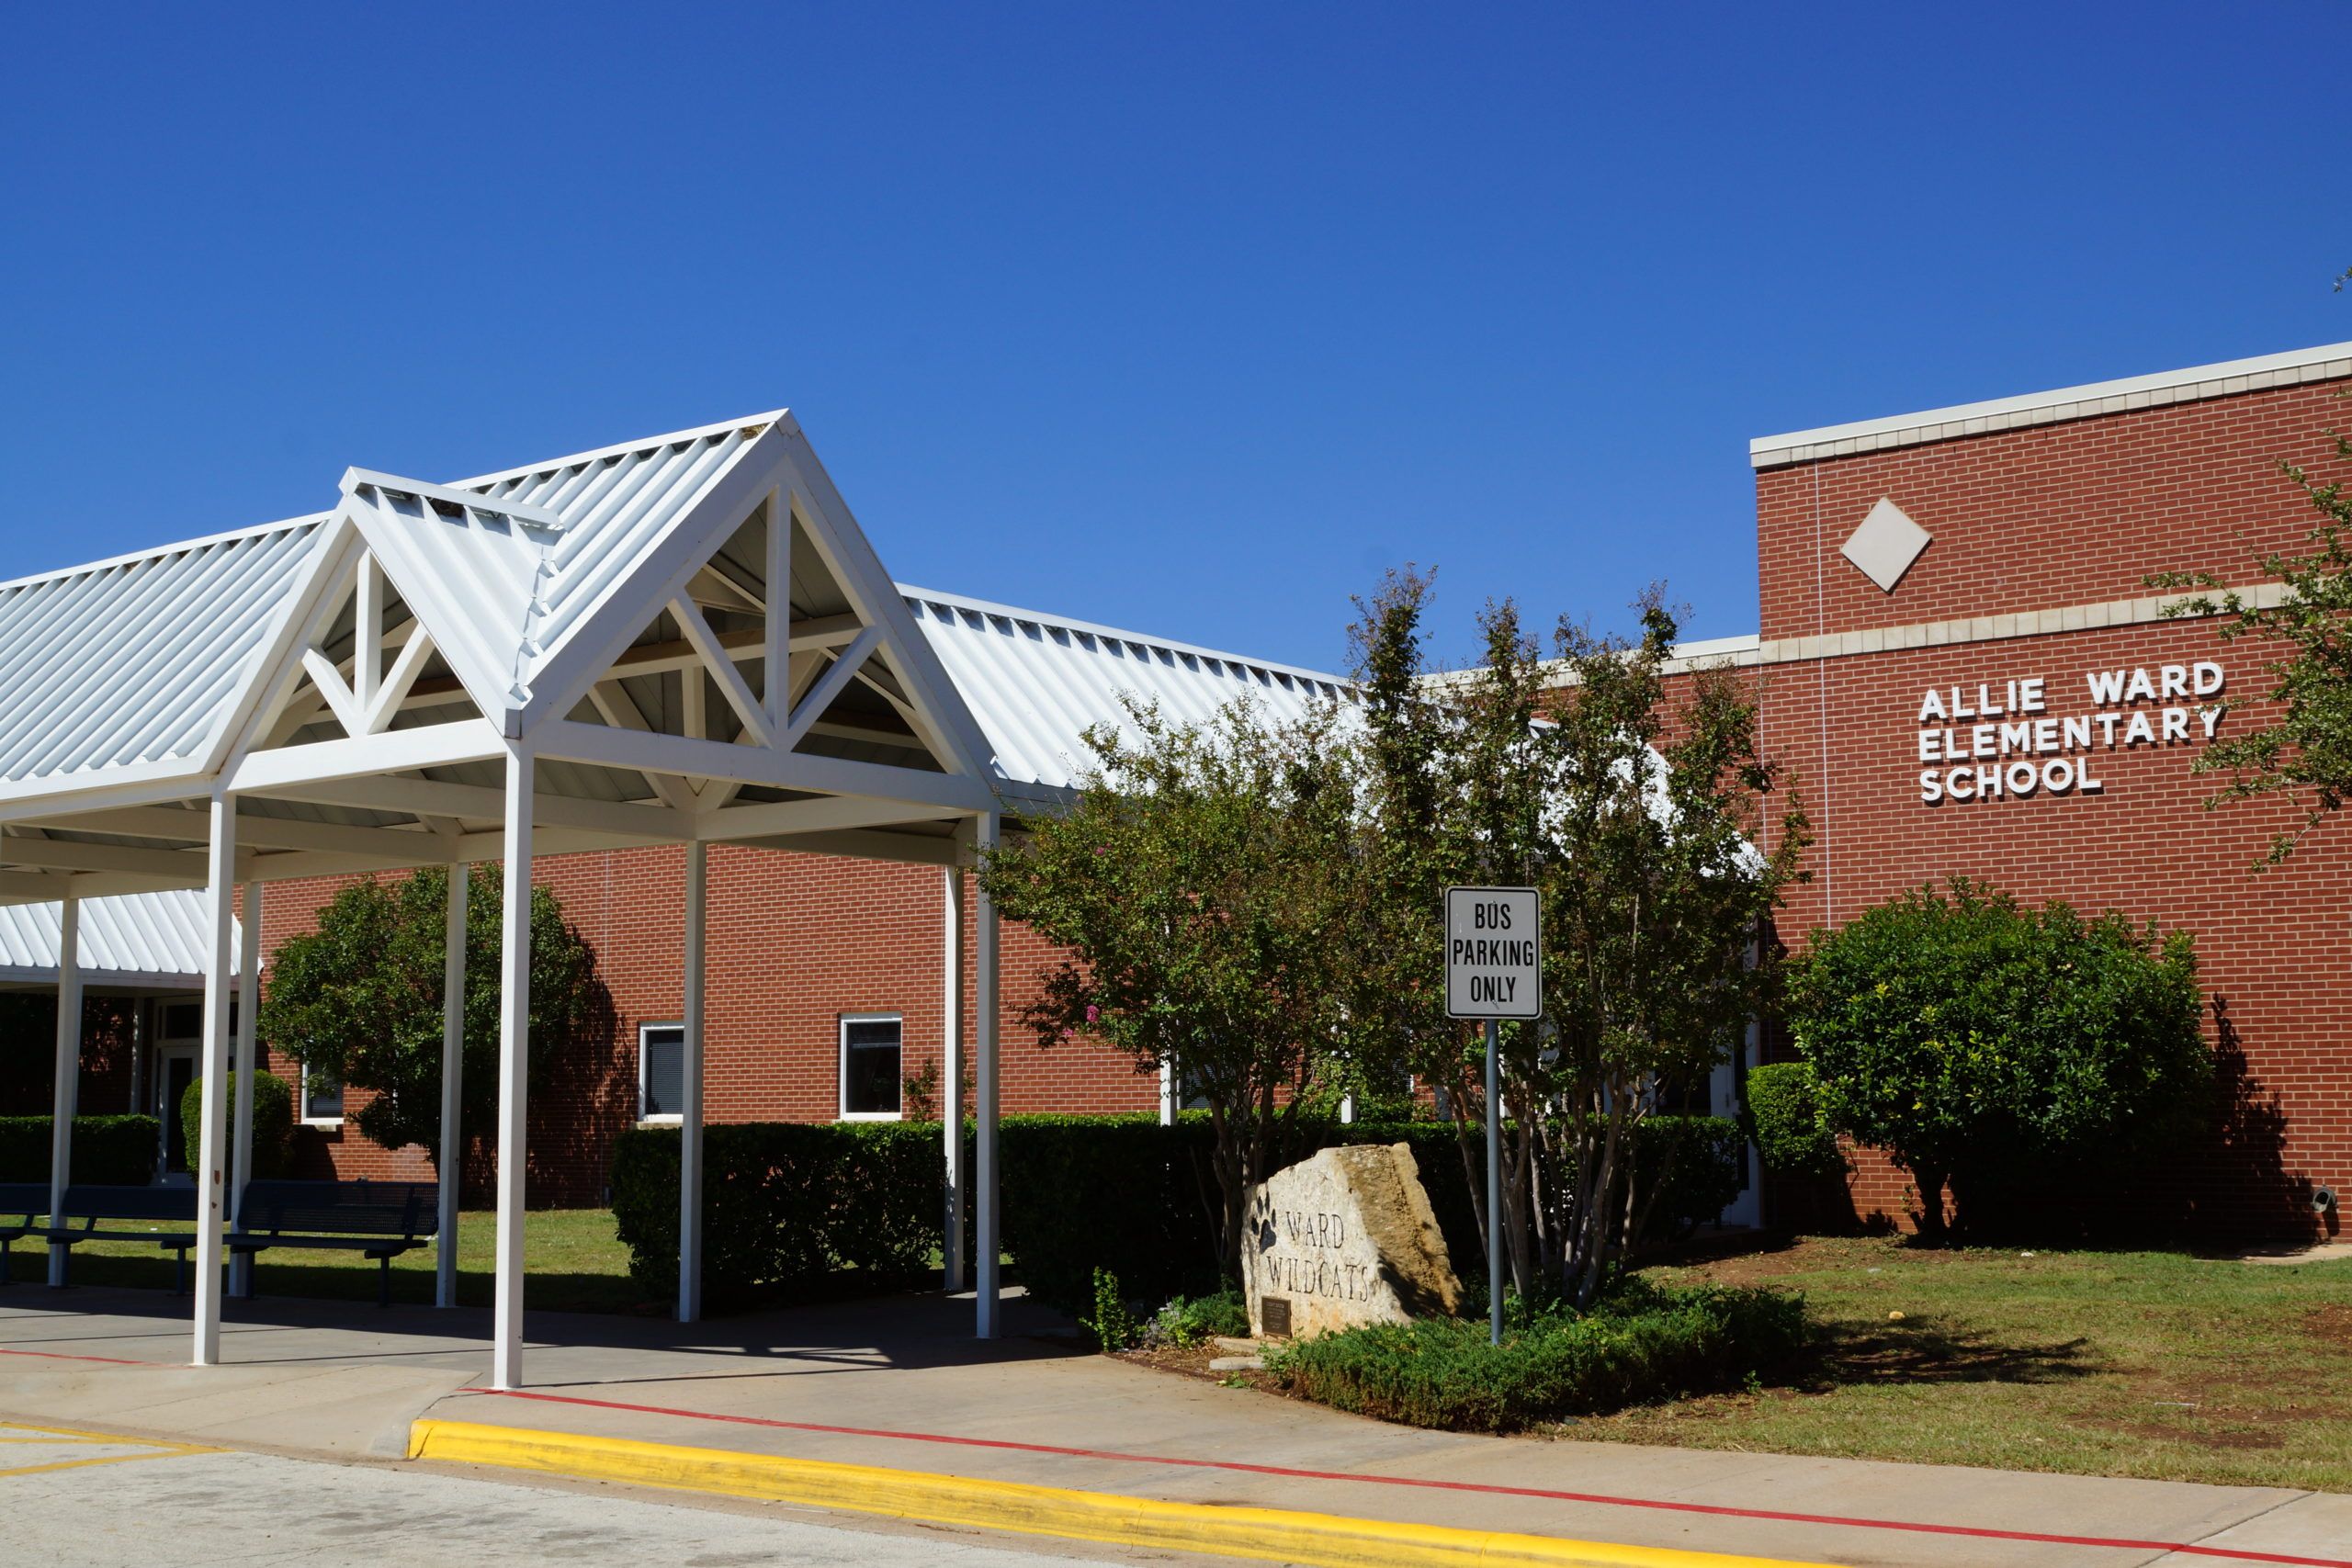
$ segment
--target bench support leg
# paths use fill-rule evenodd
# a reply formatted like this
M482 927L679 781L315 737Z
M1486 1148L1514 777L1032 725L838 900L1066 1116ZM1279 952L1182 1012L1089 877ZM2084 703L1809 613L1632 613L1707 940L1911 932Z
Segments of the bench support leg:
M387 1255L379 1259L379 1308L389 1307L390 1303L390 1256Z

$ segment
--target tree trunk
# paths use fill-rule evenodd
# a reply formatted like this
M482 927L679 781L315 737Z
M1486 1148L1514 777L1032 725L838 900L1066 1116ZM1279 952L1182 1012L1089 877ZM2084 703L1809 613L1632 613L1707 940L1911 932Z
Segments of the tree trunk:
M1941 1247L1951 1240L1951 1232L1946 1224L1944 1195L1946 1173L1942 1168L1915 1163L1912 1172L1919 1201L1918 1233L1922 1242Z

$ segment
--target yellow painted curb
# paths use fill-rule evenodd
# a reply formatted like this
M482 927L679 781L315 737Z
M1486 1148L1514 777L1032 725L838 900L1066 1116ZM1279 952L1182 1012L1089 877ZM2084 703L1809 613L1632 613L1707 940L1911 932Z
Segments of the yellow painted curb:
M426 1418L412 1425L409 1458L475 1464L1119 1544L1282 1561L1330 1568L1506 1568L1516 1563L1557 1568L1826 1568L1779 1560L1401 1523L1256 1507L1208 1506L910 1471Z

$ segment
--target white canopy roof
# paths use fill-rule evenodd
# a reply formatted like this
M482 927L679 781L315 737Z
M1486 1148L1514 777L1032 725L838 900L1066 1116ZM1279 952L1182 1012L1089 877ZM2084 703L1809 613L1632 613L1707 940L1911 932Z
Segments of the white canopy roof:
M978 814L1051 809L1069 795L1089 724L1121 721L1123 691L1196 718L1246 690L1279 717L1340 686L1331 676L891 582L788 412L779 412L545 461L446 485L352 468L334 510L0 585L0 895L5 903L202 886L209 799L237 800L238 877L246 881L498 857L505 757L520 750L534 757L539 853L643 842L724 839L944 863L960 858Z
M200 891L175 890L88 899L79 904L77 968L85 986L201 989L206 954L204 898ZM0 986L53 986L58 982L61 903L0 906ZM240 942L232 942L232 953L241 951Z

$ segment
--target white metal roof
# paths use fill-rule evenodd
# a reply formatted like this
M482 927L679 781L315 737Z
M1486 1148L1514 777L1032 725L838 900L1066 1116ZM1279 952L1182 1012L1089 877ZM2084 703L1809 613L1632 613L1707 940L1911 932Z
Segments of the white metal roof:
M0 587L0 778L8 781L191 758L200 750L245 678L248 665L298 576L322 518L310 518L191 542Z
M1303 716L1311 702L1340 695L1349 684L1339 676L901 583L899 591L995 752L996 761L1009 781L1064 789L1076 784L1092 758L1082 734L1092 724L1113 724L1132 737L1123 696L1135 696L1181 723L1204 721L1238 696L1248 694L1260 712L1277 722Z
M209 791L236 800L236 877L248 883L498 857L509 755L532 756L541 853L641 842L739 840L951 864L978 815L1055 808L1086 768L1085 728L1123 723L1127 696L1193 722L1247 693L1276 721L1344 689L1335 676L892 581L789 412L777 411L445 484L351 468L334 510L0 585L0 907L188 887L206 874Z
M1759 437L1751 441L1751 466L1760 468L1977 434L2352 376L2352 342L2309 348Z
M138 985L169 988L200 988L206 955L204 894L191 888L85 899L80 902L78 965L85 985ZM55 985L58 972L61 904L53 902L0 906L0 985ZM241 951L241 941L232 942L232 954Z
M376 506L361 522L371 545L435 627L450 627L456 662L469 659L485 679L497 678L508 708L527 702L538 675L615 592L629 570L780 413L773 412L466 479L447 488L478 493L514 511L499 513L435 507L425 497L366 486Z

